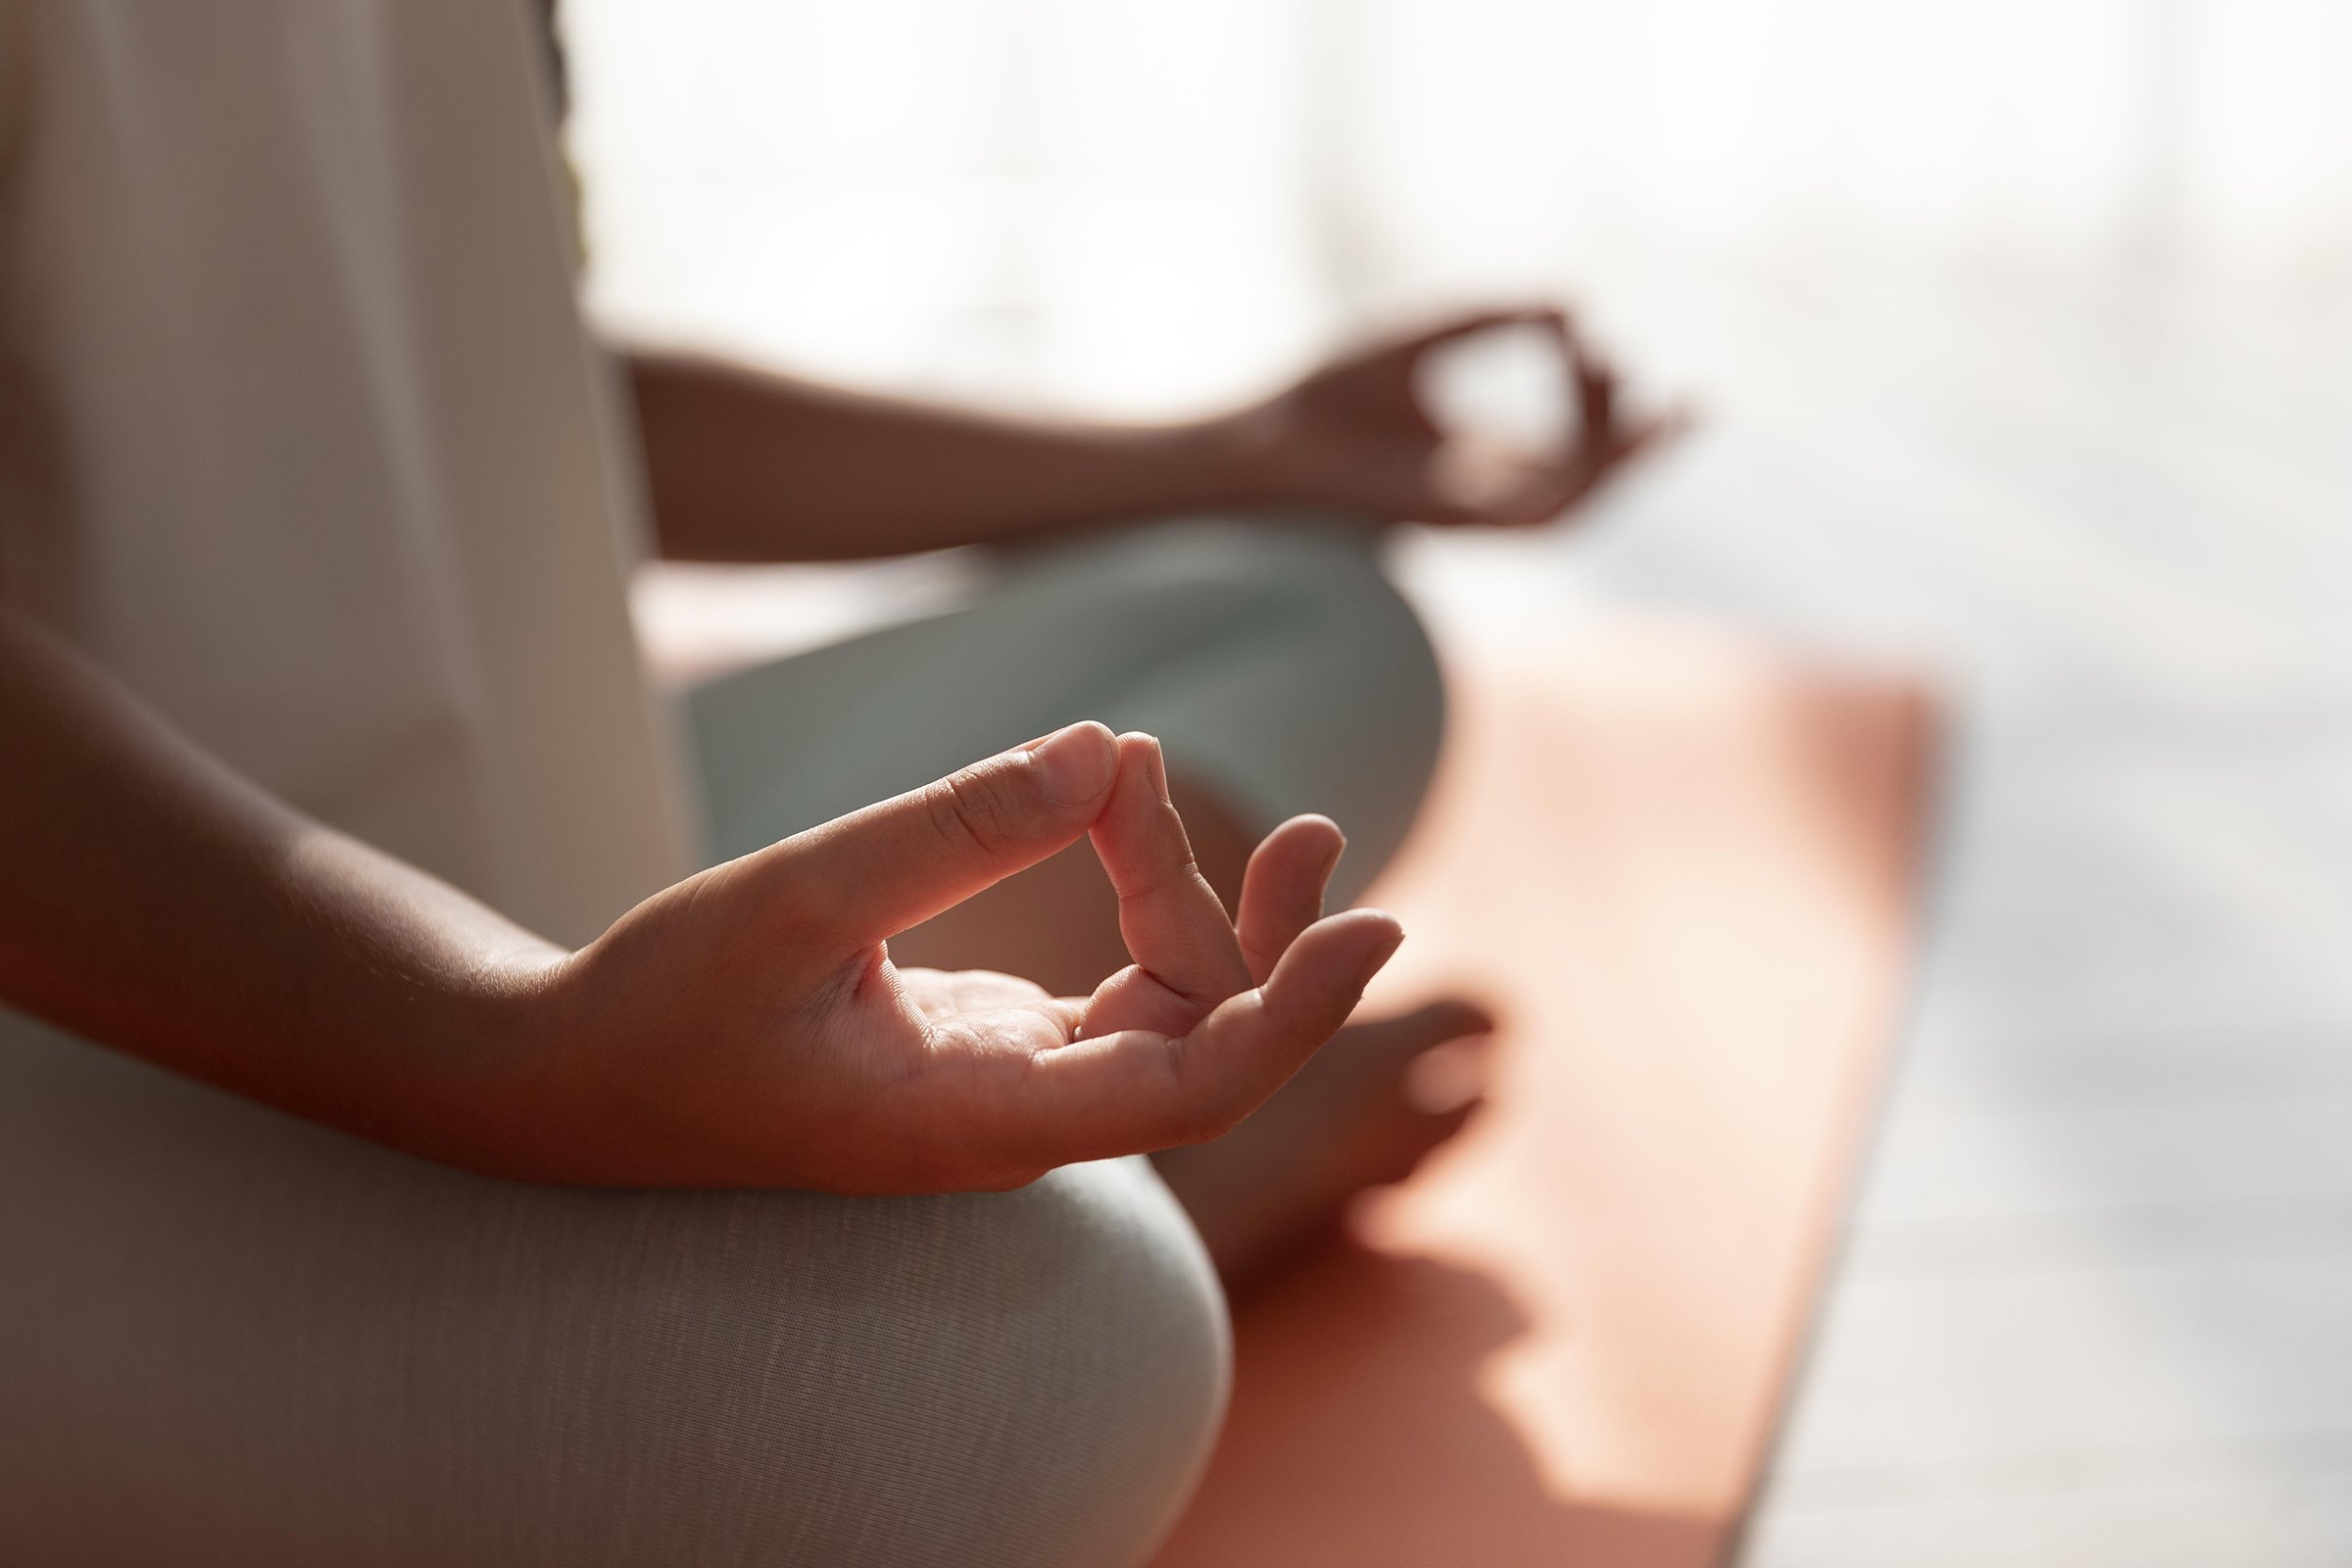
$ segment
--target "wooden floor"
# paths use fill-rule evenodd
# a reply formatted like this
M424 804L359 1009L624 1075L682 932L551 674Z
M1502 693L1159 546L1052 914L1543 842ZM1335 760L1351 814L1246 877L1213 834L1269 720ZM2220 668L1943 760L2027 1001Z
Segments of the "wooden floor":
M1452 659L1456 723L1436 800L1402 864L1374 893L1413 933L1385 989L1399 1001L1450 984L1494 1000L1504 1020L1492 1106L1456 1146L1361 1220L1360 1238L1238 1309L1235 1405L1207 1480L1161 1568L1341 1562L1372 1568L1603 1562L1628 1568L1697 1568L1720 1560L1749 1501L1815 1295L1901 991L1928 760L1927 708L1907 685L1802 670L1743 641L1694 627L1605 623L1514 650Z
M2309 1568L2352 1562L2352 283L2237 292L2099 278L1928 277L1900 270L1805 276L1630 270L1588 280L1592 317L1631 359L1694 390L1709 423L1682 454L1613 500L1586 537L1444 541L1420 551L1414 573L1437 612L1460 622L1569 616L1593 601L1668 603L1820 645L1895 649L1935 665L1953 708L1953 739L1929 940L1911 1028L1826 1314L1743 1559L1748 1568L2018 1564L2072 1568Z

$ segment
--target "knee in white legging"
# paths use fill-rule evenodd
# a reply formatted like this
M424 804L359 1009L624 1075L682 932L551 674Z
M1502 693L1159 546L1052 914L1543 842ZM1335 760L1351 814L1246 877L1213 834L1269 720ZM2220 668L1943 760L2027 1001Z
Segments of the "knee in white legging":
M1222 1407L1228 1344L1218 1289L1187 1222L1141 1159L1064 1169L1018 1193L924 1200L846 1200L792 1193L610 1194L488 1183L290 1120L53 1036L36 1040L0 1015L0 1560L52 1564L421 1565L1114 1564L1141 1560L1188 1494Z
M1141 1159L1058 1171L1019 1193L924 1201L816 1200L830 1211L828 1280L805 1264L787 1265L796 1311L754 1326L696 1387L713 1416L736 1425L707 1446L712 1454L764 1450L711 1545L739 1544L744 1562L1094 1566L1140 1562L1162 1536L1192 1489L1222 1411L1230 1359L1221 1293L1181 1213ZM710 1519L697 1465L668 1468L695 1515ZM758 1270L741 1291L721 1294L759 1300ZM778 1242L806 1247L798 1220ZM747 1388L762 1388L764 1399L747 1406Z

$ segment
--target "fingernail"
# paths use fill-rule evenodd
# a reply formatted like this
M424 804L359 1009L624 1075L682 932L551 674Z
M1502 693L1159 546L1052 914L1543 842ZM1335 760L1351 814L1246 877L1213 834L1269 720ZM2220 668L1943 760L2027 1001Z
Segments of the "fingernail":
M1116 737L1122 753L1136 749L1129 743L1140 743L1145 755L1144 765L1160 801L1169 801L1169 790L1164 765L1164 754L1157 737L1143 730L1120 732Z
M1036 745L1033 754L1045 794L1061 805L1083 804L1100 796L1109 784L1116 752L1103 725L1087 720L1058 730Z
M1324 856L1319 870L1321 877L1327 881L1342 860L1348 847L1346 839L1342 837Z
M1384 911L1375 910L1370 912L1382 915L1390 922L1389 930L1384 939L1371 951L1363 967L1357 987L1359 991L1370 984L1401 946L1405 935L1401 925Z

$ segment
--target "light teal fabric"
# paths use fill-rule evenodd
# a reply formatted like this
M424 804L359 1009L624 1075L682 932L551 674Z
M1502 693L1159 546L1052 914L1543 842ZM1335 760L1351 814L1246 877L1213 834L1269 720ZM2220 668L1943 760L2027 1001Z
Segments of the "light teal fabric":
M731 858L1087 717L1160 737L1171 768L1212 784L1263 829L1298 811L1323 811L1350 838L1333 888L1334 906L1352 902L1400 845L1427 788L1443 734L1444 701L1437 662L1417 618L1378 569L1373 530L1344 518L1221 518L1185 519L1094 534L1018 553L966 607L729 675L691 691L686 705L715 858Z

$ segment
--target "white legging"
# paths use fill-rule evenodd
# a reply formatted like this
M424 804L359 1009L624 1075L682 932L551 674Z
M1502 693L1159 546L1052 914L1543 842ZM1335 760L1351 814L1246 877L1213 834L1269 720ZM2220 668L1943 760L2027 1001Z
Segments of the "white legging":
M12 1018L0 1017L0 1561L49 1565L536 1565L933 1564L1109 1568L1148 1556L1190 1492L1221 1409L1228 1352L1222 1303L1198 1239L1143 1159L1066 1168L1018 1193L920 1200L853 1200L785 1192L622 1193L501 1184L440 1167L274 1113ZM762 842L1082 714L1145 729L1264 815L1322 808L1352 827L1357 883L1392 850L1427 779L1441 710L1427 644L1352 531L1188 526L1102 537L1027 559L970 609L745 674L693 704L721 851Z

